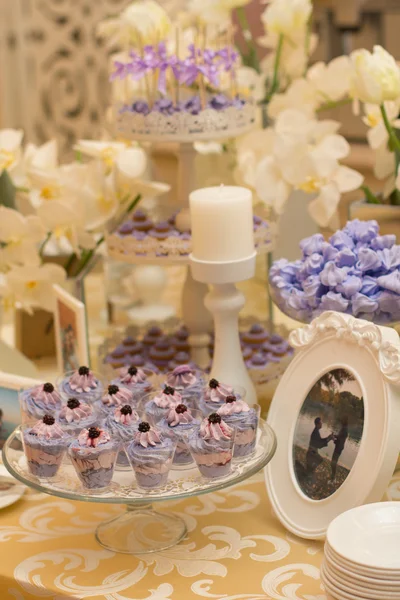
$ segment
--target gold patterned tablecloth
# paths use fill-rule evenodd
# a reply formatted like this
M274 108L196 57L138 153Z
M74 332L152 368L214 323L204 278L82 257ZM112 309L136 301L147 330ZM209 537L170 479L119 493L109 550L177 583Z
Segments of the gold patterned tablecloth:
M21 501L0 511L0 600L31 600L35 599L60 600L75 598L101 600L327 600L319 577L319 567L322 557L322 543L301 540L289 534L274 517L267 497L262 472L246 482L219 492L167 504L168 508L184 518L189 532L186 540L168 551L138 557L113 553L97 545L93 533L98 523L117 514L123 508L111 505L68 501L29 490ZM387 499L400 499L400 474L396 474L388 490Z

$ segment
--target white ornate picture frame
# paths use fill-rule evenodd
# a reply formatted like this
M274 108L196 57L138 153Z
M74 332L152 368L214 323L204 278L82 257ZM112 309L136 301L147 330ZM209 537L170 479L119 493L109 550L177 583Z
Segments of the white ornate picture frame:
M58 369L61 373L78 369L82 365L89 366L90 362L87 327L85 305L58 285L53 285L55 297L55 327Z
M381 500L395 468L400 448L400 346L398 333L393 329L377 326L370 322L339 313L328 311L314 320L311 324L293 331L290 336L290 343L296 350L296 355L283 376L275 393L268 417L268 423L275 431L278 441L278 448L275 457L265 469L266 485L273 508L278 518L289 531L301 537L311 539L323 539L329 524L337 515L356 506ZM329 496L316 500L306 495L299 484L298 463L294 458L295 438L303 409L315 386L326 374L339 369L350 373L361 389L361 401L364 409L361 427L362 432L355 459L341 485ZM333 434L324 438L326 444L336 444L338 437ZM319 418L317 413L313 416L312 427L317 427ZM315 478L311 460L311 471L305 471L307 477ZM313 450L310 437L308 451Z

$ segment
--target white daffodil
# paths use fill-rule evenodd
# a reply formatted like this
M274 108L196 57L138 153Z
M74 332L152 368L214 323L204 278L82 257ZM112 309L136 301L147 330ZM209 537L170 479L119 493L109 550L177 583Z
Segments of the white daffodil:
M375 46L372 53L364 49L356 50L351 54L352 68L350 92L353 98L362 102L367 103L381 105L387 101L397 100L400 95L400 70L394 58L385 49L380 46Z
M138 46L143 47L143 45L156 43L166 38L171 28L171 22L168 15L159 3L153 0L138 0L130 4L122 11L118 17L105 20L98 25L97 34L101 37L109 40L110 45L117 43L124 48L131 46Z
M115 183L119 197L123 199L127 197L132 199L139 194L144 197L148 196L152 197L164 194L169 191L170 186L161 182L152 181L144 178L147 167L147 156L143 149L138 147L125 148L116 158L115 163Z
M53 284L62 284L66 277L65 269L57 265L48 263L41 266L17 266L12 268L5 277L5 285L3 301L9 305L14 305L18 303L24 309L31 313L34 308L39 308L50 311L54 310L55 297L52 288Z
M189 0L187 10L197 18L204 23L218 25L230 22L232 11L237 8L242 7L250 3L251 0Z
M51 241L56 244L61 251L70 253L71 250L78 254L84 249L92 249L95 245L95 240L93 236L85 230L85 210L81 201L70 198L68 201L56 200L42 204L37 210L37 214L46 230L51 234Z
M272 128L262 129L252 131L236 139L236 167L234 173L235 182L239 185L248 186L254 189L256 188L256 176L257 166L264 156L272 154L275 140L275 134Z
M384 122L380 107L375 104L365 104L364 107L365 115L362 119L365 124L370 128L367 133L368 142L372 149L376 150L384 145L387 145L389 138L388 132ZM389 121L394 128L400 128L400 121L399 117L400 107L400 99L395 100L397 101L385 102L384 104L387 116Z
M8 266L14 264L37 265L41 262L38 253L38 246L43 240L46 232L37 216L24 216L15 210L0 205L0 243L2 247L0 251L1 260L2 264Z
M79 205L83 213L82 222L86 230L90 232L97 230L110 220L117 212L120 204L114 184L114 179L112 175L105 176L102 166L99 162L95 161L89 166L84 184L80 189L76 189L76 197L79 198Z
M261 17L266 31L278 37L282 35L288 39L293 43L298 43L299 39L303 40L305 32L308 26L312 11L312 4L311 0L270 0L267 7Z
M129 147L124 142L103 141L80 139L74 147L75 150L80 152L85 156L98 159L102 161L106 175L110 173L114 167L117 157Z
M11 172L16 167L21 156L21 147L23 136L23 130L7 129L2 129L0 132L0 176L4 170Z

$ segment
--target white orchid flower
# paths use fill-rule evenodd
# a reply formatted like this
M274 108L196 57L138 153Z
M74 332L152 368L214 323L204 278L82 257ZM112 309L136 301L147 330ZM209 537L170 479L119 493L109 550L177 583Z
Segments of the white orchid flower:
M389 137L382 115L379 105L373 104L365 104L364 107L365 115L362 119L365 124L370 128L367 133L368 142L372 149L376 150L384 145L387 145ZM393 128L400 128L400 119L398 118L400 110L400 99L384 103L388 119Z
M5 169L9 172L13 172L19 161L21 156L21 147L23 136L23 130L7 129L2 129L0 132L0 176Z
M50 311L54 311L55 299L52 287L55 284L62 284L66 277L65 271L62 267L49 263L41 266L17 266L12 268L5 277L5 287L3 290L3 301L8 305L20 304L22 308L31 313L34 308L39 308Z
M381 46L377 45L373 49L372 53L364 49L354 51L351 55L352 67L351 86L350 93L353 98L362 102L367 103L381 105L387 101L394 101L398 99L400 95L400 70L394 58Z
M56 200L42 204L37 210L37 214L46 230L51 233L51 241L57 245L61 251L68 252L72 251L79 255L82 249L91 249L95 247L95 240L93 236L85 230L85 210L82 202L78 199L71 197L68 201Z
M80 139L74 147L75 150L80 152L85 156L97 159L102 161L106 175L110 173L114 167L116 159L120 154L126 150L128 146L124 142L100 141Z
M275 212L279 215L283 213L286 203L293 188L285 180L279 165L274 156L267 156L260 161L256 167L255 178L255 187L257 195L264 203L273 208Z
M83 222L86 230L91 232L97 230L110 220L117 213L120 203L114 184L114 179L112 175L105 176L102 165L96 161L89 165L86 178L83 186L74 190L79 201L81 208L84 212Z
M97 33L100 37L108 39L110 45L119 44L124 48L128 46L142 46L148 44L153 44L166 38L171 28L171 22L167 14L160 4L152 0L138 0L130 4L122 11L118 17L104 20L97 26Z
M337 102L345 97L349 94L352 71L351 59L347 56L341 56L334 59L327 64L323 62L317 62L307 71L306 78L310 85L314 89L315 100L318 106L322 105L328 102Z
M268 155L273 153L275 138L275 133L271 127L267 129L261 129L252 131L236 139L236 167L234 173L235 182L239 185L250 187L256 189L256 176L257 166L264 156Z
M149 180L144 178L147 167L147 156L143 149L138 147L125 148L116 158L115 163L115 181L119 197L124 198L129 197L131 200L139 194L144 197L148 196L152 197L164 194L170 190L170 186L164 183Z
M3 247L0 251L1 260L2 264L8 266L14 264L38 265L40 262L38 251L38 246L43 240L45 235L45 231L38 216L24 216L16 210L0 206L0 242Z

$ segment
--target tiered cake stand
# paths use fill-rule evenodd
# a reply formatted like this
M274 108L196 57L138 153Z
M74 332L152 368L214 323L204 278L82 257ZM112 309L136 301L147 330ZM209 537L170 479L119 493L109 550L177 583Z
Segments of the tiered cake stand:
M11 474L25 484L41 492L56 496L73 500L126 505L126 511L111 520L101 523L96 530L96 538L101 545L110 550L128 554L142 554L164 550L177 544L185 537L187 530L185 523L179 516L168 512L154 510L151 504L166 501L172 501L217 491L241 482L265 467L273 457L276 449L276 438L274 432L264 421L260 420L255 453L246 459L234 463L230 474L224 478L209 480L203 478L196 467L180 470L172 470L165 488L147 492L139 489L136 485L132 471L116 471L112 482L105 493L89 492L82 487L69 460L65 459L56 477L48 480L39 480L29 472L21 441L21 431L19 427L10 435L3 448L3 460L6 467Z
M121 236L117 231L107 236L107 246L109 255L115 259L133 264L149 264L168 265L175 264L188 265L191 250L189 202L189 194L194 189L195 155L194 142L199 140L208 141L224 140L244 134L254 126L255 118L255 106L250 102L240 108L231 107L223 111L206 109L195 115L180 113L171 116L159 114L140 115L118 108L116 118L116 132L119 138L155 143L174 143L178 149L178 204L181 208L176 217L176 228L186 234L181 237L173 236L160 240L147 236L142 240L135 239L133 235ZM209 333L212 328L212 319L204 304L204 299L208 291L207 285L194 280L189 267L182 295L182 314L184 323L192 333L189 340L192 351L192 360L201 367L206 367L208 363L208 355ZM258 253L272 252L276 236L276 227L274 223L269 222L269 214L261 208L256 214L260 217L259 227L255 227L255 243Z

